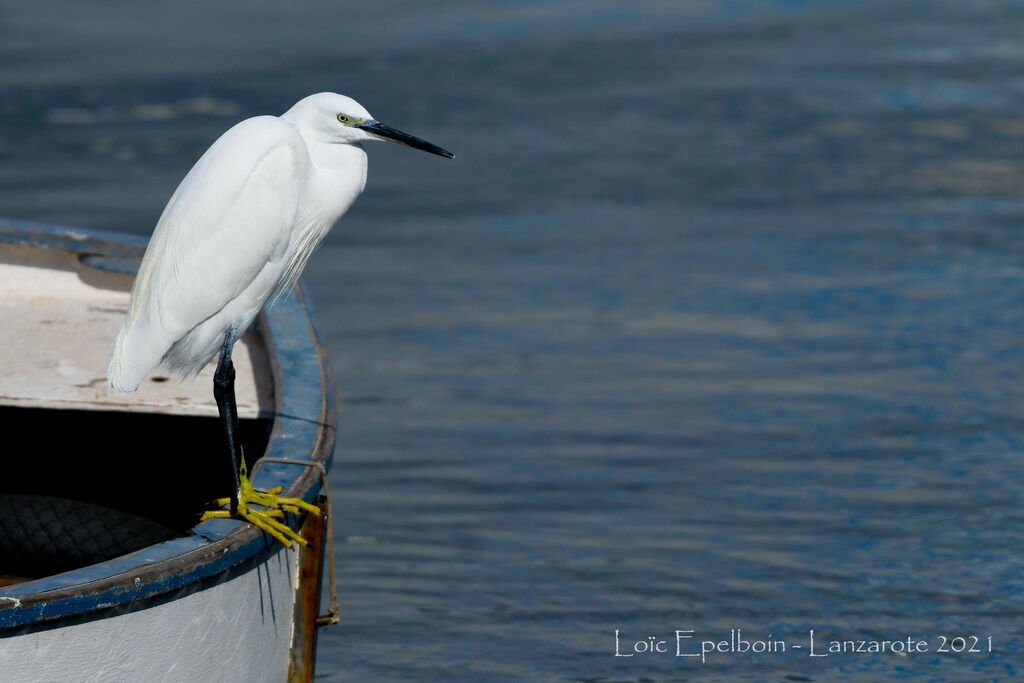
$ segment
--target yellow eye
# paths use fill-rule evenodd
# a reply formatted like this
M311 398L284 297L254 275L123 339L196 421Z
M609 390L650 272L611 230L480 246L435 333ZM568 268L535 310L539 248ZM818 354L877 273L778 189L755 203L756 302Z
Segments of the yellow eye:
M337 117L338 121L344 124L348 124L351 121L350 117L344 114L338 114Z

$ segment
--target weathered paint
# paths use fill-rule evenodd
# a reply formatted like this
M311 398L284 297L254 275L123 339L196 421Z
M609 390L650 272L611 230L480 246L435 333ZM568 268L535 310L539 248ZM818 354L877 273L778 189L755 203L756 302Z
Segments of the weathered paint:
M187 587L170 599L141 609L123 611L111 610L104 618L60 624L58 628L38 629L25 634L0 639L0 679L7 681L261 681L285 681L289 662L288 651L292 628L292 599L297 571L296 554L279 546L272 555L243 572L221 574L221 580L198 589Z
M197 536L175 539L110 561L59 575L0 589L0 643L7 644L70 628L87 640L99 633L109 638L122 631L106 622L137 614L158 615L194 595L203 596L224 586L249 584L274 557L287 557L289 566L296 560L295 551L288 551L254 527L229 520L213 520L196 527ZM275 424L266 455L302 463L314 460L329 468L334 446L334 411L330 372L316 328L307 312L305 292L301 289L266 312L263 333L276 379ZM0 241L74 251L107 261L115 271L141 256L146 240L121 235L0 221ZM264 488L283 486L286 494L312 501L320 491L319 474L312 468L270 462L254 475L254 485ZM259 602L251 588L232 593L233 607L239 612ZM172 641L166 643L175 649L174 657L185 658L193 656ZM249 655L269 645L255 639L249 641ZM293 594L288 590L288 609L275 614L290 616ZM0 649L0 669L7 669L5 650ZM294 529L299 527L302 518L288 518ZM202 612L193 612L189 619L204 617ZM233 583L236 577L249 577L240 583ZM133 629L144 622L132 620ZM287 666L287 657L276 660ZM190 641L197 648L203 643Z
M214 368L212 363L191 381L167 381L167 376L159 371L152 372L134 393L111 392L107 385L106 374L116 336L127 311L132 276L97 270L72 252L0 242L0 318L4 326L3 343L0 347L0 406L217 416L217 407L209 396ZM274 408L273 385L261 336L251 329L237 344L233 358L236 371L236 401L240 418L272 417ZM73 353L68 353L68 341L73 340Z
M308 515L300 533L310 543L299 557L296 596L293 615L293 630L287 679L289 683L307 683L312 682L318 631L317 622L319 614L324 554L326 549L325 534L328 527L326 517L331 513L325 497L319 496L316 503L322 512L321 516Z

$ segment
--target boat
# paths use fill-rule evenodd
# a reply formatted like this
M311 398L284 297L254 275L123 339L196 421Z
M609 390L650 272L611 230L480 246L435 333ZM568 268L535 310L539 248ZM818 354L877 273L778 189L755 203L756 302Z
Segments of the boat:
M0 481L0 679L14 681L61 680L312 680L318 626L337 622L326 476L333 456L335 429L331 371L309 301L301 285L262 314L235 348L236 392L246 461L256 488L275 488L319 506L325 515L287 515L286 522L309 542L304 549L289 549L251 525L223 518L196 523L211 500L227 495L232 482L212 394L212 367L190 382L153 372L135 394L117 394L106 388L106 368L146 240L135 236L0 220L0 417L4 439ZM319 614L325 558L331 573L331 612Z

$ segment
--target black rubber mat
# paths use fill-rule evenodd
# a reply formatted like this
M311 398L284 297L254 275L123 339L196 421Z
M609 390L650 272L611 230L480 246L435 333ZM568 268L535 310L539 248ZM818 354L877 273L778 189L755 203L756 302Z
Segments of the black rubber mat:
M132 514L89 503L44 495L0 494L0 567L5 574L30 578L37 578L108 560L181 535L178 531Z

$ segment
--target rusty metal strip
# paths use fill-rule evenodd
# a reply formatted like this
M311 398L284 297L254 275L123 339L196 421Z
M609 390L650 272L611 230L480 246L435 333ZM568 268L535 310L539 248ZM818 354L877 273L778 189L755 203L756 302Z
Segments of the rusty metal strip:
M329 588L330 602L328 614L317 616L315 623L317 627L334 625L340 623L340 609L337 597L335 563L333 524L333 516L331 512L331 498L326 469L321 462L311 461L299 461L291 459L275 457L263 457L256 462L253 468L253 475L263 463L268 462L296 465L313 468L319 471L325 504L325 516L327 527L328 561L329 571Z

